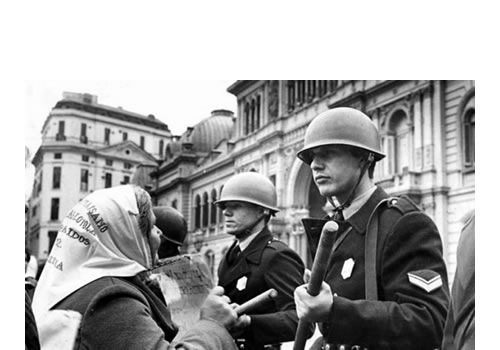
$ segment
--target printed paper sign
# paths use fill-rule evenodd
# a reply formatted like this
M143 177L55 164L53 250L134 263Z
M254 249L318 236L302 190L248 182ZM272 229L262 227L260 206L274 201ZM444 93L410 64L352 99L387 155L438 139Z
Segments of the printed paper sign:
M166 259L162 259L158 266L152 270L153 275L151 277L156 279L159 283L173 320L179 328L180 334L195 323L199 318L199 311L208 294L214 285L209 269L202 256L198 255L184 255Z

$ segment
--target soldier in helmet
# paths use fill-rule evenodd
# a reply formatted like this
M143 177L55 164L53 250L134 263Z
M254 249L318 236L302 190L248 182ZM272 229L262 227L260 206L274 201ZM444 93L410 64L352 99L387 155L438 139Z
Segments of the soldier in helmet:
M223 287L227 296L235 303L241 304L273 287L278 293L277 297L240 318L232 333L240 349L279 349L281 342L290 341L294 339L298 321L293 298L293 290L302 283L304 265L300 257L284 243L273 237L267 226L269 219L278 211L276 190L271 181L263 175L253 172L245 172L236 175L229 179L223 188L220 200L215 203L222 209L225 220L225 232L235 237L235 240L222 260L218 269L219 285Z
M160 247L158 251L158 255L160 259L176 256L180 254L179 249L184 242L187 232L187 224L183 215L174 208L166 206L160 206L152 208L156 217L156 221L155 225L162 231Z
M350 108L334 108L318 115L307 128L304 147L298 152L298 157L311 168L314 181L320 192L334 207L334 218L304 220L306 231L311 241L316 240L326 220L336 220L339 227L329 260L327 272L319 294L313 297L308 294L304 284L295 290L295 299L299 318L318 323L322 335L313 347L317 349L435 349L440 347L447 310L449 295L446 267L444 262L441 238L434 222L417 207L408 197L390 198L383 189L375 185L372 179L375 163L385 156L381 151L378 131L374 123L363 112Z

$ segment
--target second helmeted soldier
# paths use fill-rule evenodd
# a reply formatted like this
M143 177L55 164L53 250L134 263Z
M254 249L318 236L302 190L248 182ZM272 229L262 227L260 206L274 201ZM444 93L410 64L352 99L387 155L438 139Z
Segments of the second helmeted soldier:
M235 303L241 304L273 287L278 293L277 297L252 311L234 328L232 333L240 349L279 349L281 342L291 341L294 339L298 321L293 296L294 289L302 283L304 265L298 254L273 236L267 226L268 221L278 211L276 190L271 181L263 175L253 172L244 172L236 175L229 179L222 190L221 198L216 204L222 209L224 217L225 232L234 236L235 240L220 263L218 270L219 285L223 287L227 296Z
M159 246L158 255L160 259L168 258L180 255L179 249L182 246L187 235L187 222L181 213L174 208L166 206L159 206L152 208L156 217L156 226L162 231L160 247Z

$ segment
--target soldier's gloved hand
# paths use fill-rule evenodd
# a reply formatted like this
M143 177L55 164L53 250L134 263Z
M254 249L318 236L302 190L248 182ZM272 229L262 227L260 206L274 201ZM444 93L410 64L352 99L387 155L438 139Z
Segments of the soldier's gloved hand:
M230 298L224 295L224 287L218 286L212 290L203 304L200 311L200 319L207 319L212 320L222 325L227 329L230 329L235 323L238 317L234 308L230 304Z
M330 286L325 282L323 281L321 286L320 293L316 296L311 296L307 291L307 283L296 288L294 292L294 299L295 301L297 314L299 318L311 322L324 322L328 321L330 312L333 302L333 297Z

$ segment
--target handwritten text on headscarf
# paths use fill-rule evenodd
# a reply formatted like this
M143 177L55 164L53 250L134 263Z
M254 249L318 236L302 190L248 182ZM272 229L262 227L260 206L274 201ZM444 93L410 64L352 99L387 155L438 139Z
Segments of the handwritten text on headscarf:
M80 203L87 210L88 218L94 221L95 226L102 234L108 230L108 225L97 211L97 209L93 203L87 199L83 199ZM74 222L87 232L95 236L94 229L90 221L86 219L85 214L72 209L67 215L66 218ZM86 237L74 229L63 224L59 233L65 234L68 237L77 241L85 246L90 246L90 240ZM56 257L52 253L48 258L47 262L61 271L63 270L63 262ZM54 244L56 248L62 248L61 241L61 237L58 236Z

